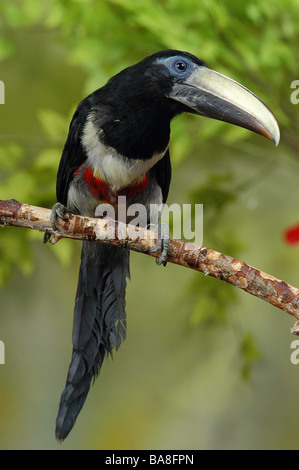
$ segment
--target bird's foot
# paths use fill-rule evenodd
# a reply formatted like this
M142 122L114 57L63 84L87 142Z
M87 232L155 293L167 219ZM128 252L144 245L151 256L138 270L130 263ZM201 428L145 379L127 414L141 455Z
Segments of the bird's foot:
M61 203L58 202L53 206L50 218L50 220L53 230L57 231L56 222L56 218L57 216L61 218L62 220L67 221L68 219L66 215L67 210L65 206Z
M155 247L148 250L153 253L154 253L158 251L161 251L161 255L157 258L156 259L156 264L166 266L167 262L166 260L167 256L168 249L170 241L169 232L169 227L165 224L163 223L156 226L155 224L154 229L154 231L157 232L157 243Z
M66 215L66 207L62 204L58 202L53 206L52 211L50 216L50 220L53 231L57 231L56 222L56 217L58 216L65 221L69 220L68 219ZM51 234L46 228L44 235L43 236L43 243L47 243L48 241L53 244L57 242L60 238L59 236L53 237L51 241L50 240L52 236L52 232Z

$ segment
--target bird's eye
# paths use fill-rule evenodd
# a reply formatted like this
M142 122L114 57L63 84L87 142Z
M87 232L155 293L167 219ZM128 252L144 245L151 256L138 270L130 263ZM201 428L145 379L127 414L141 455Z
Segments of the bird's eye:
M187 69L187 62L181 59L177 59L173 64L173 68L176 69L174 70L180 73L184 73Z

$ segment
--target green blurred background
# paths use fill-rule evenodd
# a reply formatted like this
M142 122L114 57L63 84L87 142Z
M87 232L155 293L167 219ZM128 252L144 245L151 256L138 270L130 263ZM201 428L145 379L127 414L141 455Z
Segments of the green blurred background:
M70 360L72 320L80 253L80 242L63 241L52 247L41 244L42 233L7 227L0 231L0 339L5 343L6 363L0 366L0 449L299 449L299 409L296 404L299 388L299 367L290 362L293 319L283 312L221 281L175 266L157 267L152 258L132 253L131 278L127 291L128 338L113 358L106 361L71 434L61 446L55 441L54 432L56 415ZM296 0L247 1L177 0L1 0L0 5L0 78L5 84L5 105L0 106L0 196L51 208L55 200L55 181L58 164L72 114L81 99L104 84L111 75L156 51L168 48L186 50L205 60L208 66L241 82L262 98L275 113L281 128L281 142L278 148L259 136L230 125L189 115L178 117L172 124L171 154L173 165L173 179L168 203L204 203L204 244L240 259L299 287L299 245L289 246L283 239L285 229L299 221L298 160L299 138L298 106L291 103L291 81L298 79L299 8Z

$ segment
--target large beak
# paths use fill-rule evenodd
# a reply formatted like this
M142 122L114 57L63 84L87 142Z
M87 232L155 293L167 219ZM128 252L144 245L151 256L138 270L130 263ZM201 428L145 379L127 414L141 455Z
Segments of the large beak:
M237 82L227 77L204 66L198 66L185 81L174 85L169 97L191 108L193 112L200 115L228 122L248 129L264 136L278 145L280 137L280 133L278 124L273 114L267 106L255 95L249 90Z

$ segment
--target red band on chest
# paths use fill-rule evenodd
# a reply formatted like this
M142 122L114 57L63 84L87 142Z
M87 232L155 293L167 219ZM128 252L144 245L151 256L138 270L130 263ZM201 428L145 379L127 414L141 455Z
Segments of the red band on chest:
M104 199L105 201L109 201L110 197L109 185L103 181L99 178L95 176L93 171L91 168L87 167L84 172L83 177L87 184L92 195L98 199Z
M144 191L147 187L149 178L147 173L143 179L136 183L123 188L116 192L112 192L109 187L108 183L95 176L93 171L89 166L84 170L83 177L88 186L91 193L95 198L111 203L116 202L118 196L125 196L128 198L133 198L137 194ZM78 169L75 174L79 173L80 169Z

